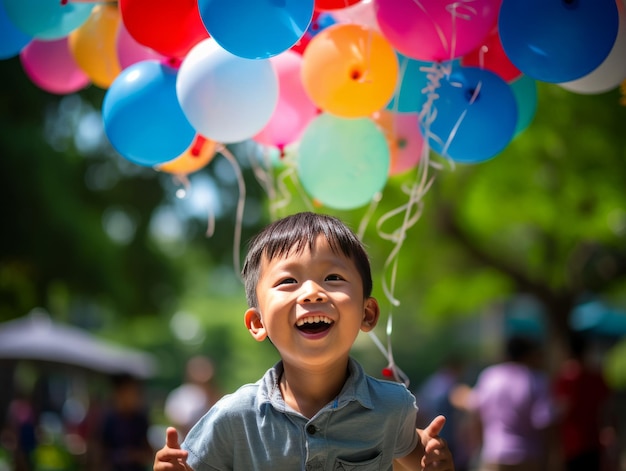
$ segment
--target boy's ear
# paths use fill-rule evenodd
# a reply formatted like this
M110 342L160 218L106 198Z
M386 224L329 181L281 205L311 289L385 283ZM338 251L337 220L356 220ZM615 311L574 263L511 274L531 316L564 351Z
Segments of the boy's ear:
M262 321L260 312L255 308L250 308L246 310L244 315L244 319L246 326L253 337L256 340L260 342L264 340L267 336L266 330Z
M365 302L364 312L361 326L361 330L365 332L369 332L376 326L379 319L380 314L380 310L379 305L376 299L370 296Z

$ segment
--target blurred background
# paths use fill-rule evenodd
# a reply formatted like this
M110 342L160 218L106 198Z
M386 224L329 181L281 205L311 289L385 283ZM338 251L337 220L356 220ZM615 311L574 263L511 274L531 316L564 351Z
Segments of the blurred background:
M271 219L304 209L338 215L360 234L369 251L374 269L374 294L382 305L382 319L373 335L361 335L353 351L369 373L380 378L401 371L416 395L429 377L451 358L463 359L457 382L472 387L483 368L502 360L505 340L516 334L539 340L544 349L541 368L553 379L566 360L571 334L582 335L590 347L585 358L604 377L614 403L611 437L606 440L607 469L626 469L626 93L618 87L599 93L576 93L554 83L536 80L536 104L527 123L498 154L483 162L453 163L432 152L431 184L406 215L407 194L426 170L415 163L390 174L371 203L345 209L309 196L288 170L299 151L247 139L210 148L211 160L200 169L182 174L132 162L113 148L105 132L101 110L108 86L89 84L71 93L53 93L35 84L24 72L23 58L15 56L0 60L0 217L0 469L98 470L104 453L113 453L115 429L146 431L134 450L143 469L151 469L152 452L163 444L165 427L177 420L180 433L220 396L260 377L278 358L269 342L256 343L244 329L245 296L238 273L247 240ZM113 417L118 409L133 410L132 426Z

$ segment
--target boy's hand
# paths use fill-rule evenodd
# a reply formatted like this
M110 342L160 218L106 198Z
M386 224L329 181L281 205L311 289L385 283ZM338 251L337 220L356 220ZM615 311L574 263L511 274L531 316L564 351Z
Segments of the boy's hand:
M451 453L445 440L438 436L446 421L444 416L439 415L420 433L422 445L424 449L424 454L421 461L421 465L424 471L432 470L443 471L454 471L454 465Z
M181 450L178 440L178 433L176 429L172 427L168 427L166 431L166 445L156 453L153 468L154 471L194 471L186 463L187 455L187 451Z

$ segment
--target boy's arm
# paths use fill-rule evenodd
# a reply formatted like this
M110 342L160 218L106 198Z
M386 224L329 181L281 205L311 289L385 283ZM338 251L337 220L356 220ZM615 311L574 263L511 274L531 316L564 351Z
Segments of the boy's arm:
M408 470L423 471L433 470L442 471L454 471L454 465L450 451L445 441L439 437L439 433L442 429L445 423L445 416L438 416L424 429L415 429L418 436L418 443L412 452L405 456L396 460L402 467Z
M187 457L187 451L181 449L178 440L178 433L176 429L172 427L168 427L166 431L166 442L163 448L156 453L153 468L154 471L193 471L191 467L187 465L186 461Z

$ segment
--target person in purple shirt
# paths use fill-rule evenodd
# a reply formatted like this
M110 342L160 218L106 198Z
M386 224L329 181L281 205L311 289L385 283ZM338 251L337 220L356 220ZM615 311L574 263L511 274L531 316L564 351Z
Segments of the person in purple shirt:
M482 430L482 439L480 457L480 471L533 471L545 469L550 451L550 442L555 422L556 414L548 376L540 370L541 350L536 342L528 337L514 336L508 340L506 347L506 360L488 367L479 374L476 384L469 397L469 406Z

